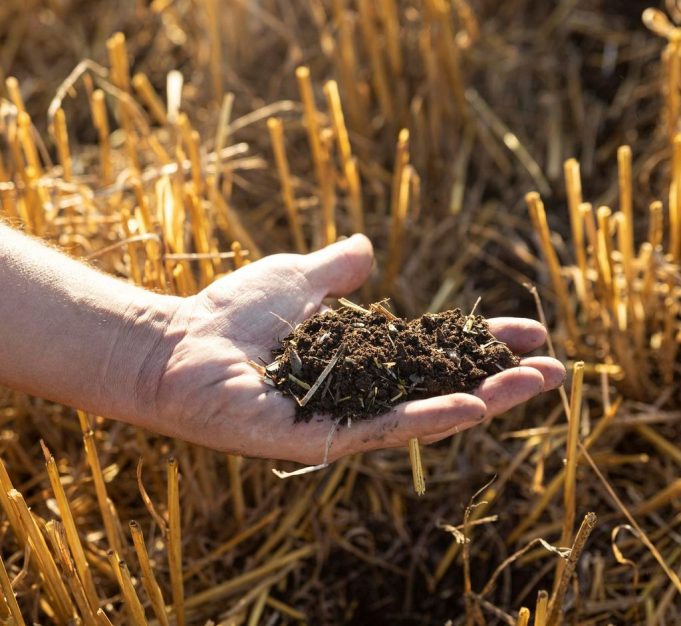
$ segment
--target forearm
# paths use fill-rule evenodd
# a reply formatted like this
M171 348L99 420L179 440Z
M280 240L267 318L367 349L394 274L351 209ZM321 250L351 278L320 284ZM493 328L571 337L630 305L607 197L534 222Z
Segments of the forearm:
M134 421L142 403L148 401L149 387L160 373L154 370L162 366L158 349L175 307L176 298L151 293L99 272L0 223L0 384L28 393L110 417Z

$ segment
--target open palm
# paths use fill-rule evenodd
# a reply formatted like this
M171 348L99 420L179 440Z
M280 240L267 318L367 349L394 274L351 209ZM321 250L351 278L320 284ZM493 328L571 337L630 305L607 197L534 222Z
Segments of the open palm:
M322 462L332 421L321 415L307 423L294 423L295 403L265 383L248 361L269 360L271 349L298 323L318 311L325 297L345 295L359 287L367 278L372 264L372 244L363 236L356 236L309 255L279 254L254 262L219 280L195 296L182 300L168 333L167 362L156 393L154 414L148 418L149 427L189 441L239 454L314 463ZM370 421L353 423L352 428L342 427L335 433L328 457L329 461L357 451L404 445L412 436L429 443L470 427L561 383L565 373L561 364L553 359L534 356L520 366L488 378L474 394L455 394L400 404L393 411ZM545 329L535 321L517 318L499 318L490 322L492 332L519 354L533 349L545 342Z

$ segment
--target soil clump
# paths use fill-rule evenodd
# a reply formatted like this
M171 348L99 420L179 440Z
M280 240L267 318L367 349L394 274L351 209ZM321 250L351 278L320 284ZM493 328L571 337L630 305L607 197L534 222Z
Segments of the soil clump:
M309 421L314 414L355 420L370 419L391 410L397 403L452 393L473 391L487 377L519 364L519 359L506 345L491 334L487 321L480 315L465 315L458 309L436 314L427 314L410 321L395 317L381 305L372 305L369 310L353 305L317 314L297 326L273 352L275 360L265 368L265 375L277 389L297 402L296 421Z

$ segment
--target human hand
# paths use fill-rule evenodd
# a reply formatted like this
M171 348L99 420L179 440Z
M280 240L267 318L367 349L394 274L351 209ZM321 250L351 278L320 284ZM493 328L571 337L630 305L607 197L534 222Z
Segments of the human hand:
M250 456L284 459L313 464L322 462L332 421L321 417L306 423L294 423L295 402L264 383L248 360L270 359L271 349L298 323L317 312L326 296L340 296L356 290L369 276L373 254L369 239L358 235L307 255L279 254L254 262L213 283L195 296L180 300L166 335L158 347L164 366L139 422L150 429L213 448ZM413 437L428 444L475 425L562 383L566 371L558 361L543 356L525 359L520 366L489 377L473 395L460 393L398 404L393 411L369 421L354 422L352 428L340 427L334 436L328 461L356 452L404 445ZM530 351L545 343L545 328L535 321L516 318L490 319L491 332L518 354Z

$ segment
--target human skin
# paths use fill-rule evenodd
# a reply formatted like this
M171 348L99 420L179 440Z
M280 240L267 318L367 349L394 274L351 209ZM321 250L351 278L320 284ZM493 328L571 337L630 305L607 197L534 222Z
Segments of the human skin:
M308 255L282 254L269 256L223 277L196 295L184 298L152 293L102 273L0 223L0 384L37 396L208 447L238 454L316 464L323 460L331 421L319 415L308 423L294 423L295 403L270 387L247 361L269 358L271 349L293 326L318 311L326 297L346 295L364 284L374 259L370 241L360 234ZM530 357L516 367L490 377L472 394L455 394L403 403L383 416L336 430L328 454L328 461L356 452L405 445L411 437L428 444L487 420L561 383L566 372L560 362L547 357ZM547 334L538 322L520 318L490 319L491 331L519 355L542 346Z

